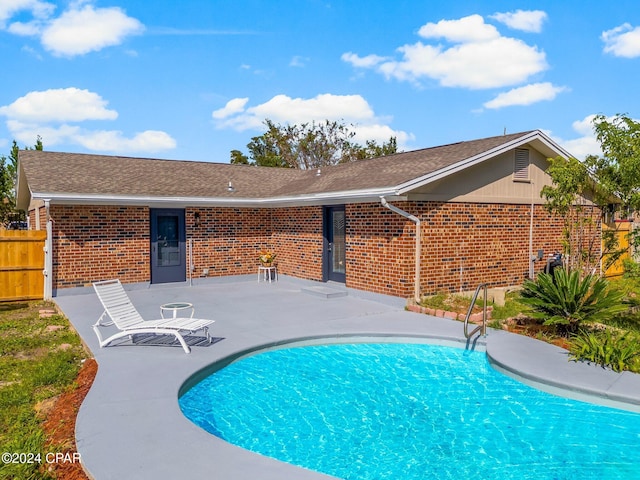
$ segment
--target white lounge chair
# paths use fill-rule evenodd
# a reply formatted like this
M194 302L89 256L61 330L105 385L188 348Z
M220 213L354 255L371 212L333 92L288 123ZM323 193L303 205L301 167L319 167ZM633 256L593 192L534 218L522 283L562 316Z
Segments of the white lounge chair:
M193 333L202 330L210 344L212 340L207 329L215 320L209 320L189 318L173 318L153 320L144 320L131 302L120 281L117 279L97 282L93 283L94 289L104 308L104 312L93 326L101 348L107 345L116 339L137 334L173 335L180 343L186 353L190 353L190 349L182 336L182 332ZM98 327L106 327L116 325L120 331L104 340Z

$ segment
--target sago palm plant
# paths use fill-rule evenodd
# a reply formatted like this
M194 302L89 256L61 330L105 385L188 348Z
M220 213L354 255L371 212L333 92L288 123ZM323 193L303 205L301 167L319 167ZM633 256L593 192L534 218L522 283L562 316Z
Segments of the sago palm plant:
M608 280L591 274L581 277L579 270L568 271L561 268L554 270L553 275L543 273L539 274L535 281L529 280L524 282L521 301L531 307L533 317L542 320L545 325L555 325L559 332L564 334L575 333L582 322L590 322L604 320L624 311L628 308L622 303L623 293L608 289Z

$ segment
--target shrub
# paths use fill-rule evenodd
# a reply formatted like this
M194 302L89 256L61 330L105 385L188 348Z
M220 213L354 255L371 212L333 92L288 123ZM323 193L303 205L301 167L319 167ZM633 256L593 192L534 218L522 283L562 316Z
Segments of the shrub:
M573 338L570 348L570 358L574 360L585 360L605 367L609 367L618 372L625 370L637 370L637 367L633 368L640 353L640 349L637 341L628 334L614 334L609 328L599 332L583 332Z
M625 259L621 262L623 263L624 271L623 275L625 278L638 279L640 278L640 264L635 261L631 259Z
M529 280L525 281L521 295L521 302L529 306L533 310L532 317L542 320L545 325L555 325L560 334L575 333L583 322L601 321L625 311L627 307L622 302L623 293L608 288L608 280L589 274L582 278L578 270L568 271L564 269L555 269L553 275L543 273L539 274L535 281Z

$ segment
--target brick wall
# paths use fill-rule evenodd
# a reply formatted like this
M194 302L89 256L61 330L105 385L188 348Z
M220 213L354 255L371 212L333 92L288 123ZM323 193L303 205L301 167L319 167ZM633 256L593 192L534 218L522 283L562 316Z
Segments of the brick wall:
M422 254L423 279L422 286L424 293L434 293L441 291L473 290L481 283L487 282L492 286L520 285L529 275L529 265L530 205L442 203L426 203L419 206L423 222L424 248ZM548 254L561 249L560 240L562 229L562 220L550 216L542 206L536 206L534 211L533 244L534 253L541 248ZM544 261L535 268L541 268Z
M203 270L208 269L208 276L213 277L229 275L252 274L256 273L258 264L258 252L264 248L271 248L270 230L271 211L264 209L206 208L187 208L186 213L187 239L192 239L193 243L194 278L205 276ZM196 228L194 216L196 212L200 215L200 226Z
M193 278L203 277L206 268L208 277L257 273L259 250L271 249L277 253L278 272L302 278L322 280L322 207L309 207L289 209L201 208L192 207L185 210L187 238L191 240L194 267ZM149 224L149 209L145 207L87 206L54 206L50 208L54 223L54 288L86 286L95 281L118 277L123 283L146 282L150 281ZM195 226L195 212L200 215L199 226Z
M259 265L258 254L262 249L273 250L277 255L276 261L279 273L307 279L322 280L322 207L297 207L274 209L211 208L186 208L187 238L193 238L194 278L204 276L203 269L208 269L208 276L255 274ZM200 217L200 227L194 227L196 211Z
M40 230L46 230L46 224L47 220L46 215L46 208L44 206L29 210L28 214L29 222L29 230L36 230L37 224L37 217L39 218L40 224Z
M481 204L428 202L395 202L396 206L422 219L421 291L425 294L447 291L472 290L480 283L488 282L493 286L518 285L528 276L530 205ZM207 276L255 274L258 266L257 254L262 249L271 249L276 252L279 273L306 279L322 280L323 231L323 209L319 206L270 209L232 208L186 208L187 237L193 243L194 278L201 277L208 268ZM125 283L148 282L150 278L149 233L149 209L145 207L87 206L68 206L52 205L51 212L54 222L54 288L84 286L98 280L117 277ZM346 283L349 287L401 297L413 296L415 232L415 223L375 203L346 205ZM546 254L560 249L562 221L553 218L540 206L535 206L533 252L543 248ZM195 212L200 214L200 226L195 226ZM540 262L536 269L542 269L544 262Z
M354 204L345 206L347 243L346 248L346 283L349 287L403 297L411 296L413 291L414 271L415 228L414 223L378 204ZM408 209L410 205L398 203L399 208Z
M31 209L33 210L29 210L28 214L29 228L31 230L35 230L36 228L36 216L39 215L39 209Z
M118 277L124 283L149 281L150 272L149 249L149 209L145 207L80 206L51 205L50 214L53 219L53 251L54 289L71 287L88 286L91 282Z
M421 290L424 295L445 291L474 290L480 283L489 282L491 286L519 285L529 274L529 260L530 205L449 203L435 202L395 202L396 206L421 219L422 250L421 255ZM415 223L377 204L347 205L347 285L355 288L403 297L413 297L415 264ZM549 215L543 206L537 205L534 211L533 246L534 254L541 248L547 254L561 250L562 220ZM544 262L537 262L536 271L544 268Z
M285 274L301 278L322 281L323 229L322 230L323 214L322 206L300 207L274 209L271 214L271 247L278 254L277 261L279 273Z

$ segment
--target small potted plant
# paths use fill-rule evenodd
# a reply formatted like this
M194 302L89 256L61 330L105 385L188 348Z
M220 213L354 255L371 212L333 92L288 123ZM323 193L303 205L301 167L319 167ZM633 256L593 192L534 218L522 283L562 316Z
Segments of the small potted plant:
M271 251L267 250L262 250L259 254L259 260L262 265L266 267L268 267L272 266L274 261L276 257L276 254Z

